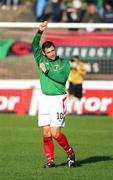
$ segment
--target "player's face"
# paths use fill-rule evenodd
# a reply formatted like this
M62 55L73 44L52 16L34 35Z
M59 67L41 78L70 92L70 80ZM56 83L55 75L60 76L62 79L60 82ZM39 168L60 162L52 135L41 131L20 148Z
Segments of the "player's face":
M49 58L47 59L54 60L55 60L56 56L56 51L54 46L52 46L48 48L45 48L44 54Z
M78 58L73 58L73 62L76 63L80 62L79 61Z

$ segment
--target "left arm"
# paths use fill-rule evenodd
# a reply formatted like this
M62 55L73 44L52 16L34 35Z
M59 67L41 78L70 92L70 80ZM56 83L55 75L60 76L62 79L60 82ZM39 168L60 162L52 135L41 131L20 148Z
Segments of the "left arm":
M70 71L70 65L68 61L66 62L65 63L65 67L63 68L61 68L61 70L55 73L53 73L53 72L50 68L48 71L44 63L42 63L41 62L40 67L45 74L46 76L54 81L61 83L65 83L67 81Z

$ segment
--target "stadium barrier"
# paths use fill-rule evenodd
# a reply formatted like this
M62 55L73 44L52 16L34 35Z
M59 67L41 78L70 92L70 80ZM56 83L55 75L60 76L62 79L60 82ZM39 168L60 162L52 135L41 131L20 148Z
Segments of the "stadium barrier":
M7 80L5 81L1 80L0 83L1 84L0 91L0 112L5 113L13 113L20 114L37 115L38 113L38 105L41 91L40 90L40 85L39 80L17 80L19 81L13 80ZM85 81L83 85L84 91L84 93L80 103L80 105L82 109L82 114L100 114L98 115L105 114L111 116L113 116L113 82L107 81ZM76 113L77 103L77 99L73 98L74 99L68 100L68 104L67 109L68 109L68 113Z
M81 29L86 28L84 29L92 28L109 29L113 29L113 23L53 23L49 22L48 24L48 28L53 28L57 29L61 28L59 29L64 28L62 29L67 28L83 28ZM38 27L40 23L30 22L0 22L0 28L21 28L19 29L24 28L24 29L31 28L38 28Z

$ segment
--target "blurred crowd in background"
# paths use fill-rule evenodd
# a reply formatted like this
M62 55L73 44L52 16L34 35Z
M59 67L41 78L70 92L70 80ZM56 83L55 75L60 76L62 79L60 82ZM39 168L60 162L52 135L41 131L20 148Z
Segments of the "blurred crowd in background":
M0 0L1 8L3 10L9 10L13 9L17 11L21 6L22 5L26 5L26 3L32 3L31 10L35 17L36 22L40 22L44 20L48 20L52 22L76 22L74 23L80 22L84 22L109 23L113 23L113 0Z

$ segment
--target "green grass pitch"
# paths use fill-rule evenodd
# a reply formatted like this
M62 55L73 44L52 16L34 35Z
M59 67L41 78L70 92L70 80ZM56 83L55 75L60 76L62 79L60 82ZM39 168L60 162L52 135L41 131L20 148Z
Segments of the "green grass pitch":
M45 156L43 150L42 138L42 134L41 129L37 127L37 117L23 116L19 116L8 114L0 114L0 180L109 180L113 179L113 118L106 116L80 116L68 115L66 119L66 126L62 130L67 136L70 143L76 152L77 163L77 167L72 168L68 168L66 164L67 158L66 154L62 148L55 142L55 161L58 167L50 169L43 169L42 166L46 161Z

